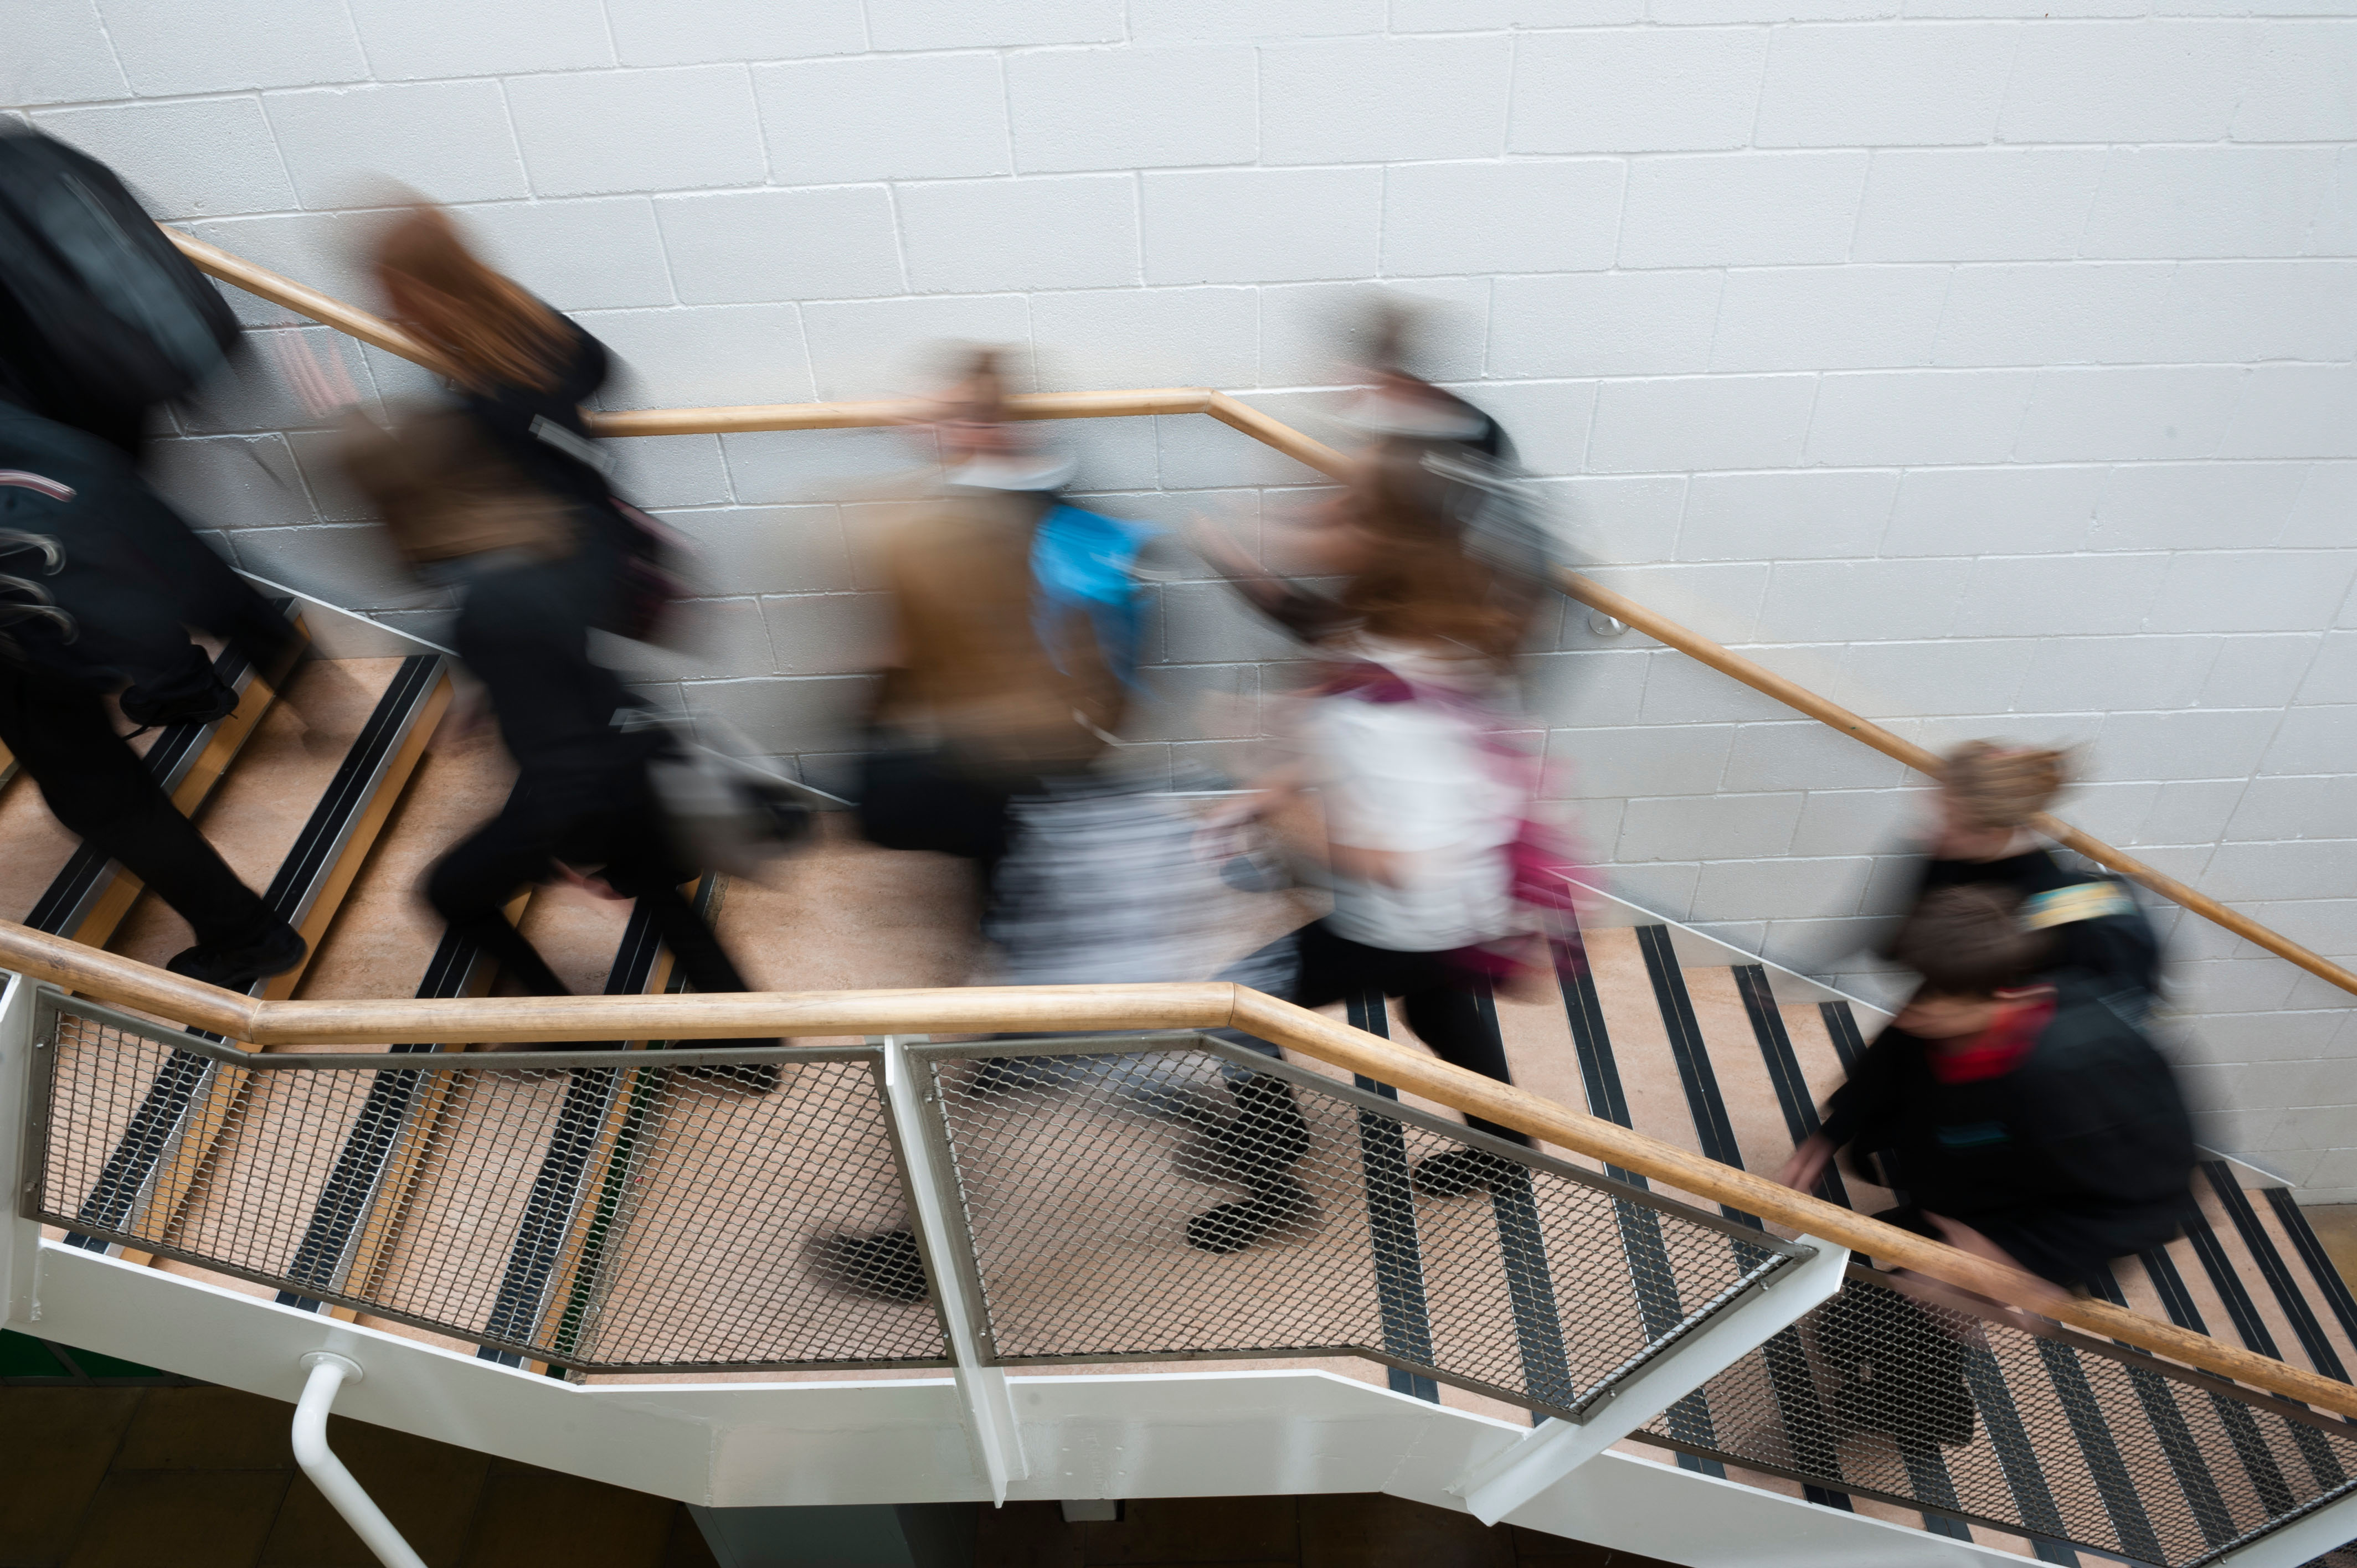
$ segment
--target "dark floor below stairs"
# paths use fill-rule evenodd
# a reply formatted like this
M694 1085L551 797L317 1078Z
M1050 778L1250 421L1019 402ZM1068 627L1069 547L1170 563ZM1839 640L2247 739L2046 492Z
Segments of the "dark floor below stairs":
M289 1444L291 1405L70 1351L61 1360L38 1341L7 1334L0 1348L0 1568L375 1568L373 1559L295 1466ZM1485 1528L1467 1516L1380 1495L1133 1500L1120 1521L1067 1524L1053 1502L975 1508L974 1568L1156 1568L1178 1564L1267 1568L1670 1568L1656 1561L1507 1527ZM337 1417L330 1420L330 1444L432 1568L718 1568L688 1509L678 1503Z

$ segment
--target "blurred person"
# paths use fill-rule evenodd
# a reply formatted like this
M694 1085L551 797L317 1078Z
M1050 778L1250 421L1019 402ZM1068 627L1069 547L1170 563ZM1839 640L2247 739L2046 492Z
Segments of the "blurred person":
M1009 417L999 352L974 349L929 425L939 465L909 484L876 545L877 567L891 600L892 649L877 697L858 803L863 832L879 847L946 853L974 863L984 897L1012 842L1011 803L1086 778L1112 746L1131 703L1143 611L1132 569L1149 530L1069 505L1060 494L1072 465L1038 448Z
M1368 437L1344 489L1298 520L1292 575L1276 575L1211 528L1198 528L1191 542L1251 606L1302 641L1314 645L1359 625L1372 607L1362 596L1383 589L1356 577L1332 553L1351 550L1350 531L1378 516L1388 536L1479 568L1482 612L1512 628L1512 645L1520 648L1555 593L1555 544L1536 519L1504 427L1476 405L1406 370L1415 317L1396 305L1377 309L1369 330L1372 385L1347 407L1342 421Z
M2142 1009L2158 991L2159 946L2148 918L2121 882L2110 877L2071 870L2037 839L2029 824L2069 783L2069 754L2053 749L2007 746L1986 739L1964 742L1949 752L1938 788L1933 833L1916 891L1917 901L1945 886L1979 886L2006 889L2020 902L2024 922L2056 936L2052 962L2104 983L2122 1004Z
M63 144L19 127L0 128L0 619L11 628L0 654L0 739L36 781L59 822L123 865L189 922L197 942L167 961L174 972L240 991L302 961L304 940L239 879L170 800L115 725L106 698L135 726L214 723L236 709L239 695L186 628L216 634L264 681L278 684L301 645L295 629L155 493L133 465L142 428L155 404L189 390L221 363L238 331L221 298L163 238L110 169Z
M1512 660L1528 628L1527 604L1511 569L1482 554L1438 510L1448 493L1427 483L1426 450L1383 442L1362 461L1318 533L1317 569L1341 581L1318 620L1318 678L1294 704L1293 761L1216 819L1220 826L1267 815L1310 788L1321 795L1333 912L1246 961L1264 973L1290 960L1286 998L1316 1008L1369 990L1401 1000L1407 1026L1446 1060L1505 1083L1512 1079L1489 1012L1493 986L1530 969L1538 950L1532 908L1568 905L1567 857L1553 834L1534 819L1537 768L1512 737L1523 725L1506 699ZM1272 1173L1252 1200L1208 1214L1189 1240L1214 1251L1252 1245L1285 1208L1284 1179ZM1417 1189L1438 1198L1463 1195L1505 1174L1496 1157L1469 1146L1433 1156L1414 1172ZM1471 1117L1472 1128L1527 1146L1523 1133ZM1273 1129L1282 1119L1273 1106L1253 1108Z
M0 124L0 401L16 412L2 463L57 478L89 498L73 514L83 530L105 529L108 570L138 574L163 611L142 628L143 658L118 703L135 725L213 722L234 708L237 699L182 625L213 633L274 682L302 646L292 626L136 473L145 425L159 405L194 391L224 365L241 333L225 300L152 222L113 169L70 146L25 127Z
M2065 961L2061 942L2012 888L1965 882L1929 890L1900 928L1893 956L1922 977L1920 989L1869 1047L1827 1104L1821 1129L1797 1150L1777 1179L1806 1192L1841 1148L1880 1155L1888 1169L1865 1179L1891 1186L1903 1201L1877 1218L2034 1275L2052 1287L2014 1305L2050 1306L2061 1293L2096 1290L2111 1260L2171 1240L2191 1203L2189 1184L2195 1159L2190 1122L2172 1071L2127 1010L2107 994L2108 978Z
M114 723L105 698L172 678L187 641L173 585L137 546L137 529L123 525L127 515L161 506L113 446L0 402L0 741L36 783L59 822L111 857L190 924L196 942L167 961L171 972L239 992L300 963L307 950L303 937L237 876L172 800ZM207 723L236 706L233 691L223 705L208 701L185 716Z
M651 558L643 519L612 495L580 407L609 373L607 349L571 321L474 257L447 215L422 205L401 215L380 238L373 262L393 317L444 356L455 380L453 404L378 429L363 421L347 426L346 471L375 502L400 548L425 575L457 592L454 650L481 682L519 777L501 811L444 856L426 875L425 896L455 933L479 945L525 994L565 994L564 983L502 912L519 886L591 876L647 911L686 979L701 993L742 991L746 984L723 946L679 890L693 870L683 864L657 808L649 766L668 744L668 734L588 650L593 628L644 637L655 619L643 572Z

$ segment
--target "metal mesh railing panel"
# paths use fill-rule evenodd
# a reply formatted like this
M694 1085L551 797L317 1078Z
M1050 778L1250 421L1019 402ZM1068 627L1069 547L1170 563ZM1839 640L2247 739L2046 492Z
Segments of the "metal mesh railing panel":
M1639 1204L1540 1163L1516 1163L1306 1073L1284 1080L1243 1060L1188 1049L1127 1055L980 1057L933 1056L933 1075L995 1355L1005 1361L1163 1359L1323 1351L1367 1354L1544 1410L1566 1412L1776 1258L1684 1214ZM1450 1197L1422 1190L1410 1176L1435 1160L1480 1162L1488 1184Z
M1917 1302L1855 1274L1843 1293L1706 1384L1683 1431L1673 1414L1648 1428L1656 1439L1815 1483L1970 1516L2013 1530L2172 1568L2182 1568L2357 1477L2357 1432L2312 1427L2262 1403L2212 1392L2132 1355L2127 1360Z
M876 1281L813 1255L837 1234L905 1229L908 1202L871 1055L700 1069L641 1066L661 1058L634 1052L611 1066L539 1069L497 1056L419 1055L419 1069L242 1068L152 1039L111 1020L59 1009L47 1033L52 1061L38 1214L71 1230L183 1259L292 1292L582 1369L941 1363L946 1348L931 1300L901 1274Z

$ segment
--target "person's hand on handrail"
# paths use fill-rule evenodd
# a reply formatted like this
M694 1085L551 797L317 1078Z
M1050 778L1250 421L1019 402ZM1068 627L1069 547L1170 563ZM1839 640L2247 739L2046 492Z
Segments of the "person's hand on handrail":
M1836 1151L1826 1135L1820 1132L1812 1134L1797 1148L1774 1177L1780 1184L1804 1193L1813 1192Z

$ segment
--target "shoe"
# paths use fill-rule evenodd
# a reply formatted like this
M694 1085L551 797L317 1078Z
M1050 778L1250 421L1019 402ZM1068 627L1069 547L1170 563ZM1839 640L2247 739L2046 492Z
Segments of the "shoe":
M1273 1229L1303 1217L1309 1208L1309 1196L1301 1184L1288 1176L1241 1201L1222 1204L1189 1219L1185 1234L1189 1247L1222 1256L1244 1251L1263 1240Z
M202 683L189 689L157 695L139 687L127 688L118 695L118 706L125 718L144 729L185 723L200 727L215 724L234 713L241 702L240 694L208 669Z
M925 1302L930 1292L925 1268L913 1234L906 1230L866 1236L838 1235L819 1240L813 1249L819 1273L829 1283L857 1295L910 1305Z
M1290 1180L1289 1170L1310 1151L1311 1133L1289 1084L1269 1074L1257 1074L1229 1085L1228 1091L1239 1107L1236 1116L1205 1130L1211 1156L1207 1174L1214 1180L1231 1181L1256 1191Z
M236 992L247 992L260 981L295 968L307 954L307 943L291 925L275 918L255 939L232 945L215 946L201 943L182 950L170 959L166 967L172 972Z
M1415 1190L1427 1197L1442 1199L1458 1197L1479 1187L1491 1188L1493 1182L1518 1168L1512 1163L1484 1150L1459 1146L1433 1156L1415 1167L1411 1179Z

